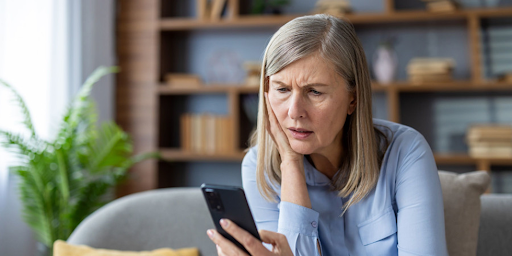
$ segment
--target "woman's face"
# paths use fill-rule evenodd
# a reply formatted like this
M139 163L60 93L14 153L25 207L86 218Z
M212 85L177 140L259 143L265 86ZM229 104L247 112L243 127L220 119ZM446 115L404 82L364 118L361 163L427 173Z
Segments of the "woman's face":
M302 154L324 153L341 146L341 135L347 114L352 114L356 105L356 101L353 95L347 91L347 86L342 77L337 74L331 64L317 55L314 54L294 62L279 72L269 77L269 86L268 99L282 129L287 136L291 147L296 152Z

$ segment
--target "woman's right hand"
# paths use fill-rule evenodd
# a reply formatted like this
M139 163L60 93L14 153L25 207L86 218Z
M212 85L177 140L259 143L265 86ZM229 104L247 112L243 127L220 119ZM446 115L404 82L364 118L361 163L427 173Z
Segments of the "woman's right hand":
M302 167L303 159L303 155L296 152L291 148L289 141L286 135L282 129L276 117L274 112L271 107L268 96L268 92L265 92L265 100L267 109L268 117L268 122L266 127L273 140L276 145L281 157L282 162L292 162L300 164Z

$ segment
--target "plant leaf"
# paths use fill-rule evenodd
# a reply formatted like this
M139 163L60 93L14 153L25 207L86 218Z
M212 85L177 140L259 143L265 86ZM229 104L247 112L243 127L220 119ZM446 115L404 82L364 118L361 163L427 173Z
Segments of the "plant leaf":
M36 137L36 133L34 127L29 110L23 99L19 93L10 85L6 82L0 79L0 85L2 85L11 91L14 96L14 99L16 103L21 110L21 112L23 116L23 122L22 122L25 126L30 132L32 137Z

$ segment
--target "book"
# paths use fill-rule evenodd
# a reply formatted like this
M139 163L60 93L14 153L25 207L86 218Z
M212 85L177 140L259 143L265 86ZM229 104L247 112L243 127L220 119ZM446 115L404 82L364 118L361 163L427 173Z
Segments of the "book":
M181 147L183 151L187 151L188 152L192 151L191 144L191 115L189 114L185 114L181 115L180 119L181 125L180 123L181 135L180 139L181 141Z
M205 132L205 153L208 154L215 154L216 152L215 148L216 142L216 138L215 133L216 129L215 124L216 117L212 115L206 115L205 118L205 124L204 128Z
M351 13L352 9L349 1L343 0L318 0L312 13L314 14L318 14L322 13L340 17L347 13Z
M473 141L468 141L469 148L470 147L485 147L489 148L494 147L512 147L512 138L508 140L493 140Z
M196 0L196 4L197 18L200 20L208 20L211 12L211 1L207 0Z
M469 150L469 155L476 158L480 157L491 158L507 158L512 157L512 146L506 146L502 147L470 147Z
M445 0L447 1L432 1L427 3L427 10L433 12L448 12L457 10L459 6L456 2Z
M450 58L414 58L409 61L407 68L414 69L450 69L454 68L455 64L454 60Z
M468 139L474 139L474 140L498 138L499 139L505 139L509 138L512 139L512 126L504 125L495 125L491 126L473 126L468 129L467 136Z
M415 66L411 66L407 67L407 70L408 74L412 75L413 74L443 74L452 73L453 68L448 68L440 66L434 67L429 66L427 67L418 66L414 65Z
M203 133L202 129L203 125L202 115L193 115L192 122L192 135L191 139L192 141L192 151L195 153L202 153Z
M202 85L202 81L200 77L198 75L179 73L170 73L165 75L165 81L168 86L177 87L198 87Z
M226 3L226 0L213 0L212 4L211 13L210 18L211 16L211 20L216 21L220 20L222 15L222 12Z

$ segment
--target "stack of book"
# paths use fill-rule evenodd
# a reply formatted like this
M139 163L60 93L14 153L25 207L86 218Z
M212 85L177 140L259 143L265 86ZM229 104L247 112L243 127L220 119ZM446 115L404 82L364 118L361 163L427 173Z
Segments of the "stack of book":
M453 80L453 70L455 63L453 59L445 58L414 58L408 63L407 70L409 77L410 82L414 84L430 83L435 82L449 82Z
M320 13L332 15L337 17L341 17L348 13L352 13L352 9L348 0L318 0L315 6L315 8L313 12L315 14L322 14Z
M512 83L512 72L508 72L503 74L498 77L498 81L502 82L511 83Z
M185 88L198 87L202 86L203 83L201 78L198 75L181 73L169 73L165 75L165 82L167 86Z
M182 150L189 152L200 154L223 154L233 152L233 135L232 118L225 116L218 116L206 114L183 114L180 119L181 137L181 144Z
M427 2L427 10L431 12L450 12L459 9L460 5L456 2L451 0L424 0L422 1Z
M508 157L512 157L512 126L500 125L479 125L470 127L467 134L467 142L469 146L469 155L472 157L499 158Z

